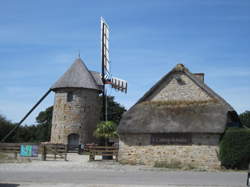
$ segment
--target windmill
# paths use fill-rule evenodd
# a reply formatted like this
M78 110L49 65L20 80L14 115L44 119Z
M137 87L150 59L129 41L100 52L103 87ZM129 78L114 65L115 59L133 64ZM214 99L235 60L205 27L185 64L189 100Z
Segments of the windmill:
M0 141L4 142L12 133L18 129L18 128L23 122L36 108L50 93L52 91L56 92L58 89L73 88L79 87L83 89L89 89L89 85L92 85L92 90L100 90L103 95L103 106L104 108L103 119L107 120L107 115L106 90L105 85L111 85L112 88L122 92L127 92L127 82L118 78L112 76L110 72L109 48L109 27L102 17L101 20L101 47L102 67L102 71L101 75L96 72L89 71L80 58L80 56L74 63L71 67L56 84L54 84L28 112L13 129L11 129L7 135ZM72 101L72 93L67 91L67 101L70 97ZM80 109L77 104L76 108L80 111ZM99 86L102 86L102 89L99 89ZM91 81L86 83L86 80Z
M119 78L113 77L110 71L110 64L109 45L109 36L110 32L109 31L109 27L106 21L101 16L101 54L102 72L103 90L102 94L103 102L103 109L104 107L103 114L103 118L106 122L107 120L107 101L106 86L104 85L111 85L111 88L121 92L127 93L127 90L128 86L127 81L123 80Z

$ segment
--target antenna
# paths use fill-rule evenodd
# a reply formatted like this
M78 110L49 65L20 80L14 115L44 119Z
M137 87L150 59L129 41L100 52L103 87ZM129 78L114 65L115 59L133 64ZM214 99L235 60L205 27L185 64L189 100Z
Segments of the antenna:
M105 85L110 83L111 87L119 91L127 93L127 85L128 85L126 81L118 78L112 77L110 71L110 65L109 46L109 27L103 17L101 17L101 52L102 68L102 72L103 90L102 94L103 98L103 118L106 122L107 120L107 115L108 117L107 110L106 94Z

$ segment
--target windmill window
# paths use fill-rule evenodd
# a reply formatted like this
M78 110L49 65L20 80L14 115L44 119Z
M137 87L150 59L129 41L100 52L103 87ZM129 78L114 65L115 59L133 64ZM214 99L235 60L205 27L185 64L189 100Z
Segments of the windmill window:
M67 95L67 102L69 102L73 101L73 92L68 92Z

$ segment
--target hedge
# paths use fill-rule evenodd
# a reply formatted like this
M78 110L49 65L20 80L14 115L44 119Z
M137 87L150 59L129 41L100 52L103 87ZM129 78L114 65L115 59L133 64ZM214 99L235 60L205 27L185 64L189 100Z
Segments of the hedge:
M250 162L250 129L240 128L228 128L225 133L220 143L220 152L219 154L222 166L223 166L228 169L230 168L233 169L247 169Z

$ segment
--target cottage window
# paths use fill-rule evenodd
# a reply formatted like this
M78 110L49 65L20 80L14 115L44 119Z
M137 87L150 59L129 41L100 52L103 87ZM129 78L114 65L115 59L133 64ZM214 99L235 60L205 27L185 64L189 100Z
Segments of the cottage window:
M67 95L67 102L69 102L73 101L73 92L68 92Z

